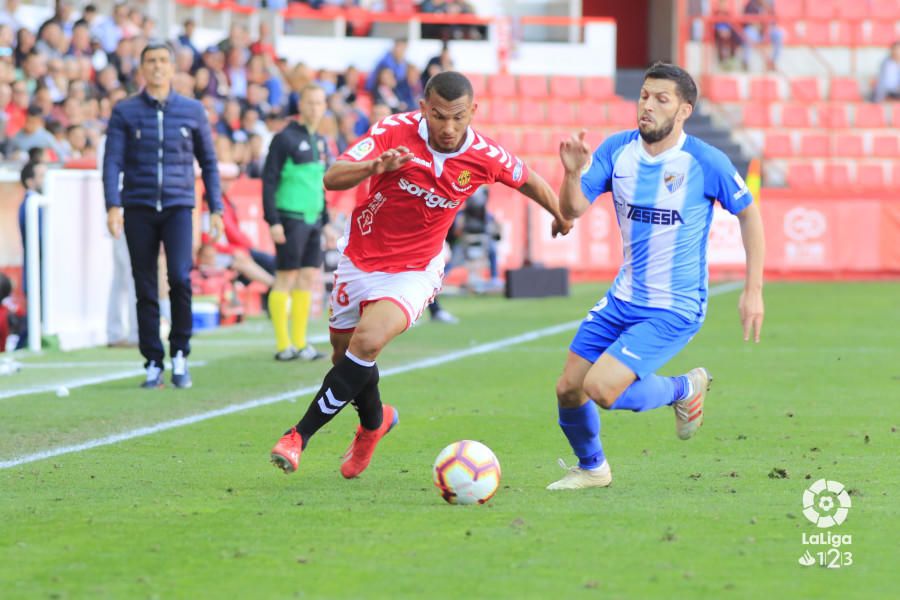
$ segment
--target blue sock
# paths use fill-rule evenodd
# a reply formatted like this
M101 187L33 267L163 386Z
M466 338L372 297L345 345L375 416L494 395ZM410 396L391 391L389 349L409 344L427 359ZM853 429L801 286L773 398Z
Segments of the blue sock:
M629 410L640 412L671 404L680 399L685 389L685 381L675 381L683 378L675 377L664 377L651 374L643 378L635 381L624 391L610 408L612 410Z
M575 454L579 459L579 466L584 469L594 469L599 467L605 459L600 439L600 421L599 414L594 402L589 401L580 407L573 409L559 408L559 425L568 439Z

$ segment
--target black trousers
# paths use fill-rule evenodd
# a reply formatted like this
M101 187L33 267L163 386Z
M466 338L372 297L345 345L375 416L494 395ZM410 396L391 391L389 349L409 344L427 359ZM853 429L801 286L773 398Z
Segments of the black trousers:
M147 362L153 361L162 366L165 353L159 333L160 319L158 288L158 259L161 242L165 250L171 306L170 355L174 356L180 350L184 356L189 355L192 330L191 289L190 274L193 262L192 251L192 209L188 207L176 207L157 211L152 208L137 207L124 209L124 230L129 250L136 292L139 341L139 349Z

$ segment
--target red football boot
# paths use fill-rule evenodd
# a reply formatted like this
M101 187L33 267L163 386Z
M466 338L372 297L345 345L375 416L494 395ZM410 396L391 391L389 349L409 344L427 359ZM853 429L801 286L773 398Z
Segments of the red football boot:
M303 448L303 441L295 426L283 436L279 440L273 448L271 452L271 462L277 467L282 469L285 474L289 474L297 470L300 458Z
M360 424L354 438L344 456L344 460L341 466L341 474L348 479L357 477L368 467L376 446L381 439L399 422L399 412L393 407L384 403L383 408L383 423L377 430L364 429Z

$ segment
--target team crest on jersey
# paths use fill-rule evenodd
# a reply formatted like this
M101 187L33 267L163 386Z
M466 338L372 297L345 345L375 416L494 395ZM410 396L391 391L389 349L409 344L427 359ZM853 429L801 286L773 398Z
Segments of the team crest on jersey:
M462 187L466 186L470 183L471 179L471 172L468 170L463 170L459 175L457 179L457 183Z
M348 151L347 154L356 160L361 160L373 150L375 146L375 142L370 136L361 140Z
M685 178L685 173L675 173L666 171L664 174L664 182L666 187L670 193L673 193L681 187Z

